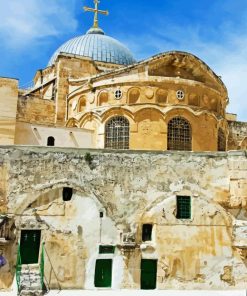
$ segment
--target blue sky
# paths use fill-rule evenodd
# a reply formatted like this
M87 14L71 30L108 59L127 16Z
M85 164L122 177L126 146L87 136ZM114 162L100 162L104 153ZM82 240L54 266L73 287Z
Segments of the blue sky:
M161 52L172 50L181 50L191 52L206 62L217 74L221 76L229 91L230 103L228 111L238 114L238 120L247 121L247 26L247 0L155 0L151 1L145 0L101 0L100 8L109 10L110 14L108 17L100 16L100 25L106 33L124 43L132 52L137 60L141 60ZM85 33L92 23L93 17L92 13L84 13L82 9L84 5L93 6L93 0L0 0L0 76L20 78L20 85L24 86L30 83L37 69L44 68L55 50L63 43L71 38Z

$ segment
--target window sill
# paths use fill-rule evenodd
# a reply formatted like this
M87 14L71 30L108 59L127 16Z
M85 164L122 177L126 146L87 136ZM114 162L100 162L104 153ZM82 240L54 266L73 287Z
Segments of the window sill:
M140 245L141 252L142 251L150 251L148 252L152 251L155 251L156 247L155 243L151 241L145 241L147 242L142 242Z

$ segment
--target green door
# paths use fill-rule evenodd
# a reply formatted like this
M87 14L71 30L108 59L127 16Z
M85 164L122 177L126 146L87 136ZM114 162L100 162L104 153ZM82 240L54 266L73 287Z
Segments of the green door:
M112 277L112 259L98 259L97 261L96 259L95 273L95 277L94 281L95 287L111 287Z
M20 250L21 256L21 260L22 264L31 264L38 263L39 255L40 242L41 232L40 230L22 230L21 233Z
M141 262L141 289L149 290L154 289L156 288L156 284L157 266L157 260L142 259Z

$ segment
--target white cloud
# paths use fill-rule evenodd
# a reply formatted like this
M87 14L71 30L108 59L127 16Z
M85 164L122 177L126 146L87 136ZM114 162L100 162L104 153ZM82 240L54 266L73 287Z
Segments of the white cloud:
M246 79L247 71L247 36L243 39L243 43L245 50L244 52L241 45L233 51L227 51L223 56L219 55L219 61L215 60L215 64L220 74L228 89L229 96L230 100L230 104L228 110L230 112L238 114L238 118L243 121L247 121L247 101L246 97L247 91L247 77Z
M178 50L190 52L197 56L208 64L217 75L221 76L228 90L230 102L227 112L238 114L238 120L243 121L247 121L247 100L246 96L247 92L247 30L242 30L238 35L235 29L228 26L228 30L222 31L219 29L211 32L214 37L203 39L200 26L192 27L188 26L182 28L172 24L162 24L162 21L158 26L160 29L158 34L155 26L147 35L141 34L133 39L128 35L126 42L135 54L137 58L141 59L149 57L154 54L171 50ZM218 40L214 39L218 34ZM166 28L163 32L161 28Z
M26 46L31 42L40 41L46 37L57 36L66 32L70 32L74 31L77 25L77 22L73 13L73 9L71 9L75 4L75 0L68 0L70 1L62 0L58 1L46 0L0 0L0 32L1 42L5 44L8 47L16 48L17 47ZM34 44L30 44L31 47Z

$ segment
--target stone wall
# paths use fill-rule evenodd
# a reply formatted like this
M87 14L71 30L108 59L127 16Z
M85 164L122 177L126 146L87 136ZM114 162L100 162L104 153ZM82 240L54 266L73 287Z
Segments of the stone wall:
M17 121L22 122L40 124L44 124L50 126L55 125L55 104L53 100L48 100L37 97L31 95L28 97L19 97L18 101L17 114Z
M9 78L4 78L0 77L0 144L4 145L4 144L8 145L14 143L15 130L16 124L16 114L18 94L18 80Z
M246 191L247 173L247 156L245 152L214 153L118 151L28 147L0 147L0 168L6 168L8 175L5 182L6 192L6 203L7 213L15 218L17 237L11 253L16 252L16 245L22 229L41 229L42 237L46 249L45 266L50 287L94 289L94 276L96 259L109 258L113 260L112 288L140 289L140 267L141 259L151 259L158 260L157 280L157 289L246 289L247 277L247 270L244 250L247 245L246 229L247 225ZM176 196L191 196L192 204L192 219L176 219ZM142 242L142 226L145 222L153 225L152 241ZM99 248L101 244L117 246L114 254L99 254ZM73 187L73 195L71 201L63 202L62 193L63 187ZM104 213L101 219L99 212Z
M69 84L68 79L70 78L77 79L83 77L88 77L95 74L99 72L96 68L95 64L91 60L86 58L82 60L74 58L70 58L61 56L57 64L56 63L57 71L57 83L56 88L57 86L56 103L56 125L60 126L64 126L67 119L67 97L69 93Z
M239 149L246 150L247 148L247 122L231 121L228 122L229 126L229 130L228 149L231 150Z

